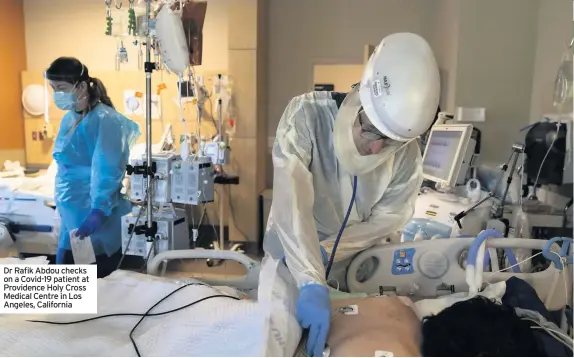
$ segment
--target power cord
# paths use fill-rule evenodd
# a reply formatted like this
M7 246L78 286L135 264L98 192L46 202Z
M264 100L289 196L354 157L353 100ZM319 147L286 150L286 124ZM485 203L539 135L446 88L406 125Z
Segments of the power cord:
M28 322L49 324L56 325L68 325L88 322L103 318L125 316L132 316L141 317L140 319L132 329L129 334L130 340L138 357L141 357L140 352L133 336L134 333L137 328L143 321L147 317L154 317L168 314L176 312L192 306L203 301L214 298L228 298L236 300L240 300L242 299L232 296L223 294L207 296L185 305L177 308L162 312L154 313L149 313L152 310L165 300L177 292L189 286L201 286L212 287L202 283L189 283L191 284L186 284L176 289L164 297L147 310L144 314L134 313L122 313L108 314L75 321L65 322L58 322L38 320L28 320Z

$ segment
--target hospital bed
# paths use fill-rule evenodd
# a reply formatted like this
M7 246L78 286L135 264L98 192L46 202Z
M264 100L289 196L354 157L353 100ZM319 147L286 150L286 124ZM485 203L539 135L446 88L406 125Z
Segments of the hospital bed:
M57 238L59 230L59 219L55 212L54 193L54 179L56 171L56 166L53 162L46 172L34 177L24 176L0 177L0 243L3 239L12 240L16 243L15 248L19 253L28 254L55 255L57 248Z
M350 264L347 274L347 282L350 292L375 293L388 295L411 296L415 302L421 299L468 292L465 267L466 263L464 257L475 238L452 238L383 245L370 248L358 254ZM523 279L535 289L539 297L546 305L549 310L559 310L570 304L572 297L572 265L567 270L561 271L551 262L545 270L532 273L498 272L505 268L500 265L500 249L506 248L536 250L543 251L549 241L529 239L506 239L487 239L486 244L490 258L491 268L483 271L483 281L485 286L505 281L514 276ZM363 265L368 265L372 268L367 276L358 273ZM561 250L559 244L552 244L550 250L557 253ZM555 281L557 277L565 284L559 284ZM572 256L572 247L568 255ZM357 280L358 275L362 280Z
M53 322L68 322L84 319L91 316L70 314L66 315L0 316L0 356L240 356L282 356L289 355L296 350L301 334L291 303L295 302L296 290L289 289L276 277L277 262L271 261L262 263L270 274L259 277L260 263L236 252L205 250L183 250L171 253L162 253L150 260L149 271L159 275L165 261L191 258L237 260L249 267L248 274L242 277L212 278L167 278L120 270L105 278L98 280L98 315L125 313L142 313L175 291L180 290L161 303L151 313L178 310L174 313L153 317L147 317L135 328L139 318L122 316L97 319L93 321L67 325L29 322L28 320L45 320ZM248 299L251 290L258 301ZM257 289L258 282L269 289ZM220 283L228 285L221 288Z
M148 275L119 270L107 278L98 280L98 315L118 313L142 313L177 289L181 291L168 298L151 312L165 312L186 305L191 305L174 313L145 318L134 330L139 317L112 317L68 325L26 322L31 319L64 322L86 319L87 315L58 315L38 317L0 316L0 356L136 356L136 346L141 356L289 356L298 355L302 333L295 317L297 290L285 273L287 268L278 261L267 259L260 263L238 252L205 250L180 250L159 254L150 260ZM348 274L351 296L366 297L372 294L403 295L413 298L418 316L424 316L464 298L468 289L465 282L465 272L461 265L461 254L472 244L473 238L416 241L408 244L390 244L374 247L358 255L350 265ZM545 271L527 274L484 272L484 283L493 282L492 289L483 295L497 299L504 293L504 281L512 276L521 277L533 286L542 300L547 300L553 285L556 291L547 304L550 309L563 308L571 298L572 282L568 279L566 288L553 284L557 269L551 264ZM239 261L248 272L240 277L221 277L183 278L190 273L165 272L166 262L171 260L208 258ZM544 241L525 239L489 239L486 244L490 248L505 247L543 249ZM374 256L379 263L368 277L359 282L355 279L360 266ZM405 257L411 264L412 272L398 274L398 267L406 267ZM341 297L341 293L334 291L333 296ZM160 277L168 274L179 278ZM398 266L396 259L403 259Z

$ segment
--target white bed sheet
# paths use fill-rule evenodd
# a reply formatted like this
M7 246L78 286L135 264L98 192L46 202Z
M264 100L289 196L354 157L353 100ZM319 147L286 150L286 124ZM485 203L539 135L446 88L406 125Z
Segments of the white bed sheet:
M270 304L266 297L258 302L243 300L239 301L225 298L209 299L178 312L162 316L146 318L134 333L134 338L142 356L290 356L295 352L300 336L300 329L294 316L281 301ZM90 317L86 315L32 316L5 316L0 316L0 356L137 356L128 334L140 317L116 317L100 319L95 321L65 326L26 322L25 319L38 319L56 321L70 321ZM183 282L124 271L118 271L107 278L98 280L98 315L113 313L143 313L162 298L180 286ZM182 306L207 296L222 293L211 287L194 286L183 289L159 305L154 311L163 311ZM284 294L279 301L286 299Z
M9 191L15 194L27 194L36 196L45 200L53 200L54 196L54 179L47 177L41 176L39 177L18 177L0 178L0 191Z
M45 173L39 175L34 177L29 177L21 175L9 176L4 176L0 175L0 191L5 190L15 192L22 194L29 194L39 196L47 200L53 200L54 195L55 177L57 170L57 165L53 160ZM23 173L23 168L19 167L16 171L12 170L9 172L18 172ZM5 163L5 169L8 168Z

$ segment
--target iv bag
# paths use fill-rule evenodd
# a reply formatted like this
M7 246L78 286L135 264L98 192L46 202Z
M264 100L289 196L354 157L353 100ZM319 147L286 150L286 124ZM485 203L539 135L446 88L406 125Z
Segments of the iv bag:
M174 11L167 7L163 7L158 14L156 21L156 37L158 41L162 57L167 68L171 71L179 75L183 74L190 64L190 58L181 17L181 11Z
M558 113L568 113L572 112L573 80L573 63L570 47L563 53L561 64L559 68L555 82L553 100L554 107L557 109Z

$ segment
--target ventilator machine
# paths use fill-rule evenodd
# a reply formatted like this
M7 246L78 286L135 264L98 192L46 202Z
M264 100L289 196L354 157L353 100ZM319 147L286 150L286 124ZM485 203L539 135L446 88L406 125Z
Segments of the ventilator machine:
M401 241L406 241L453 237L462 232L469 235L477 235L483 228L489 214L488 204L484 204L462 223L462 231L454 220L456 214L466 209L481 198L480 186L470 189L466 184L471 182L471 174L478 158L477 148L480 144L474 130L473 126L469 124L437 124L432 127L427 141L423 156L423 173L425 180L432 184L431 188L423 187L416 201L413 218L402 231Z

